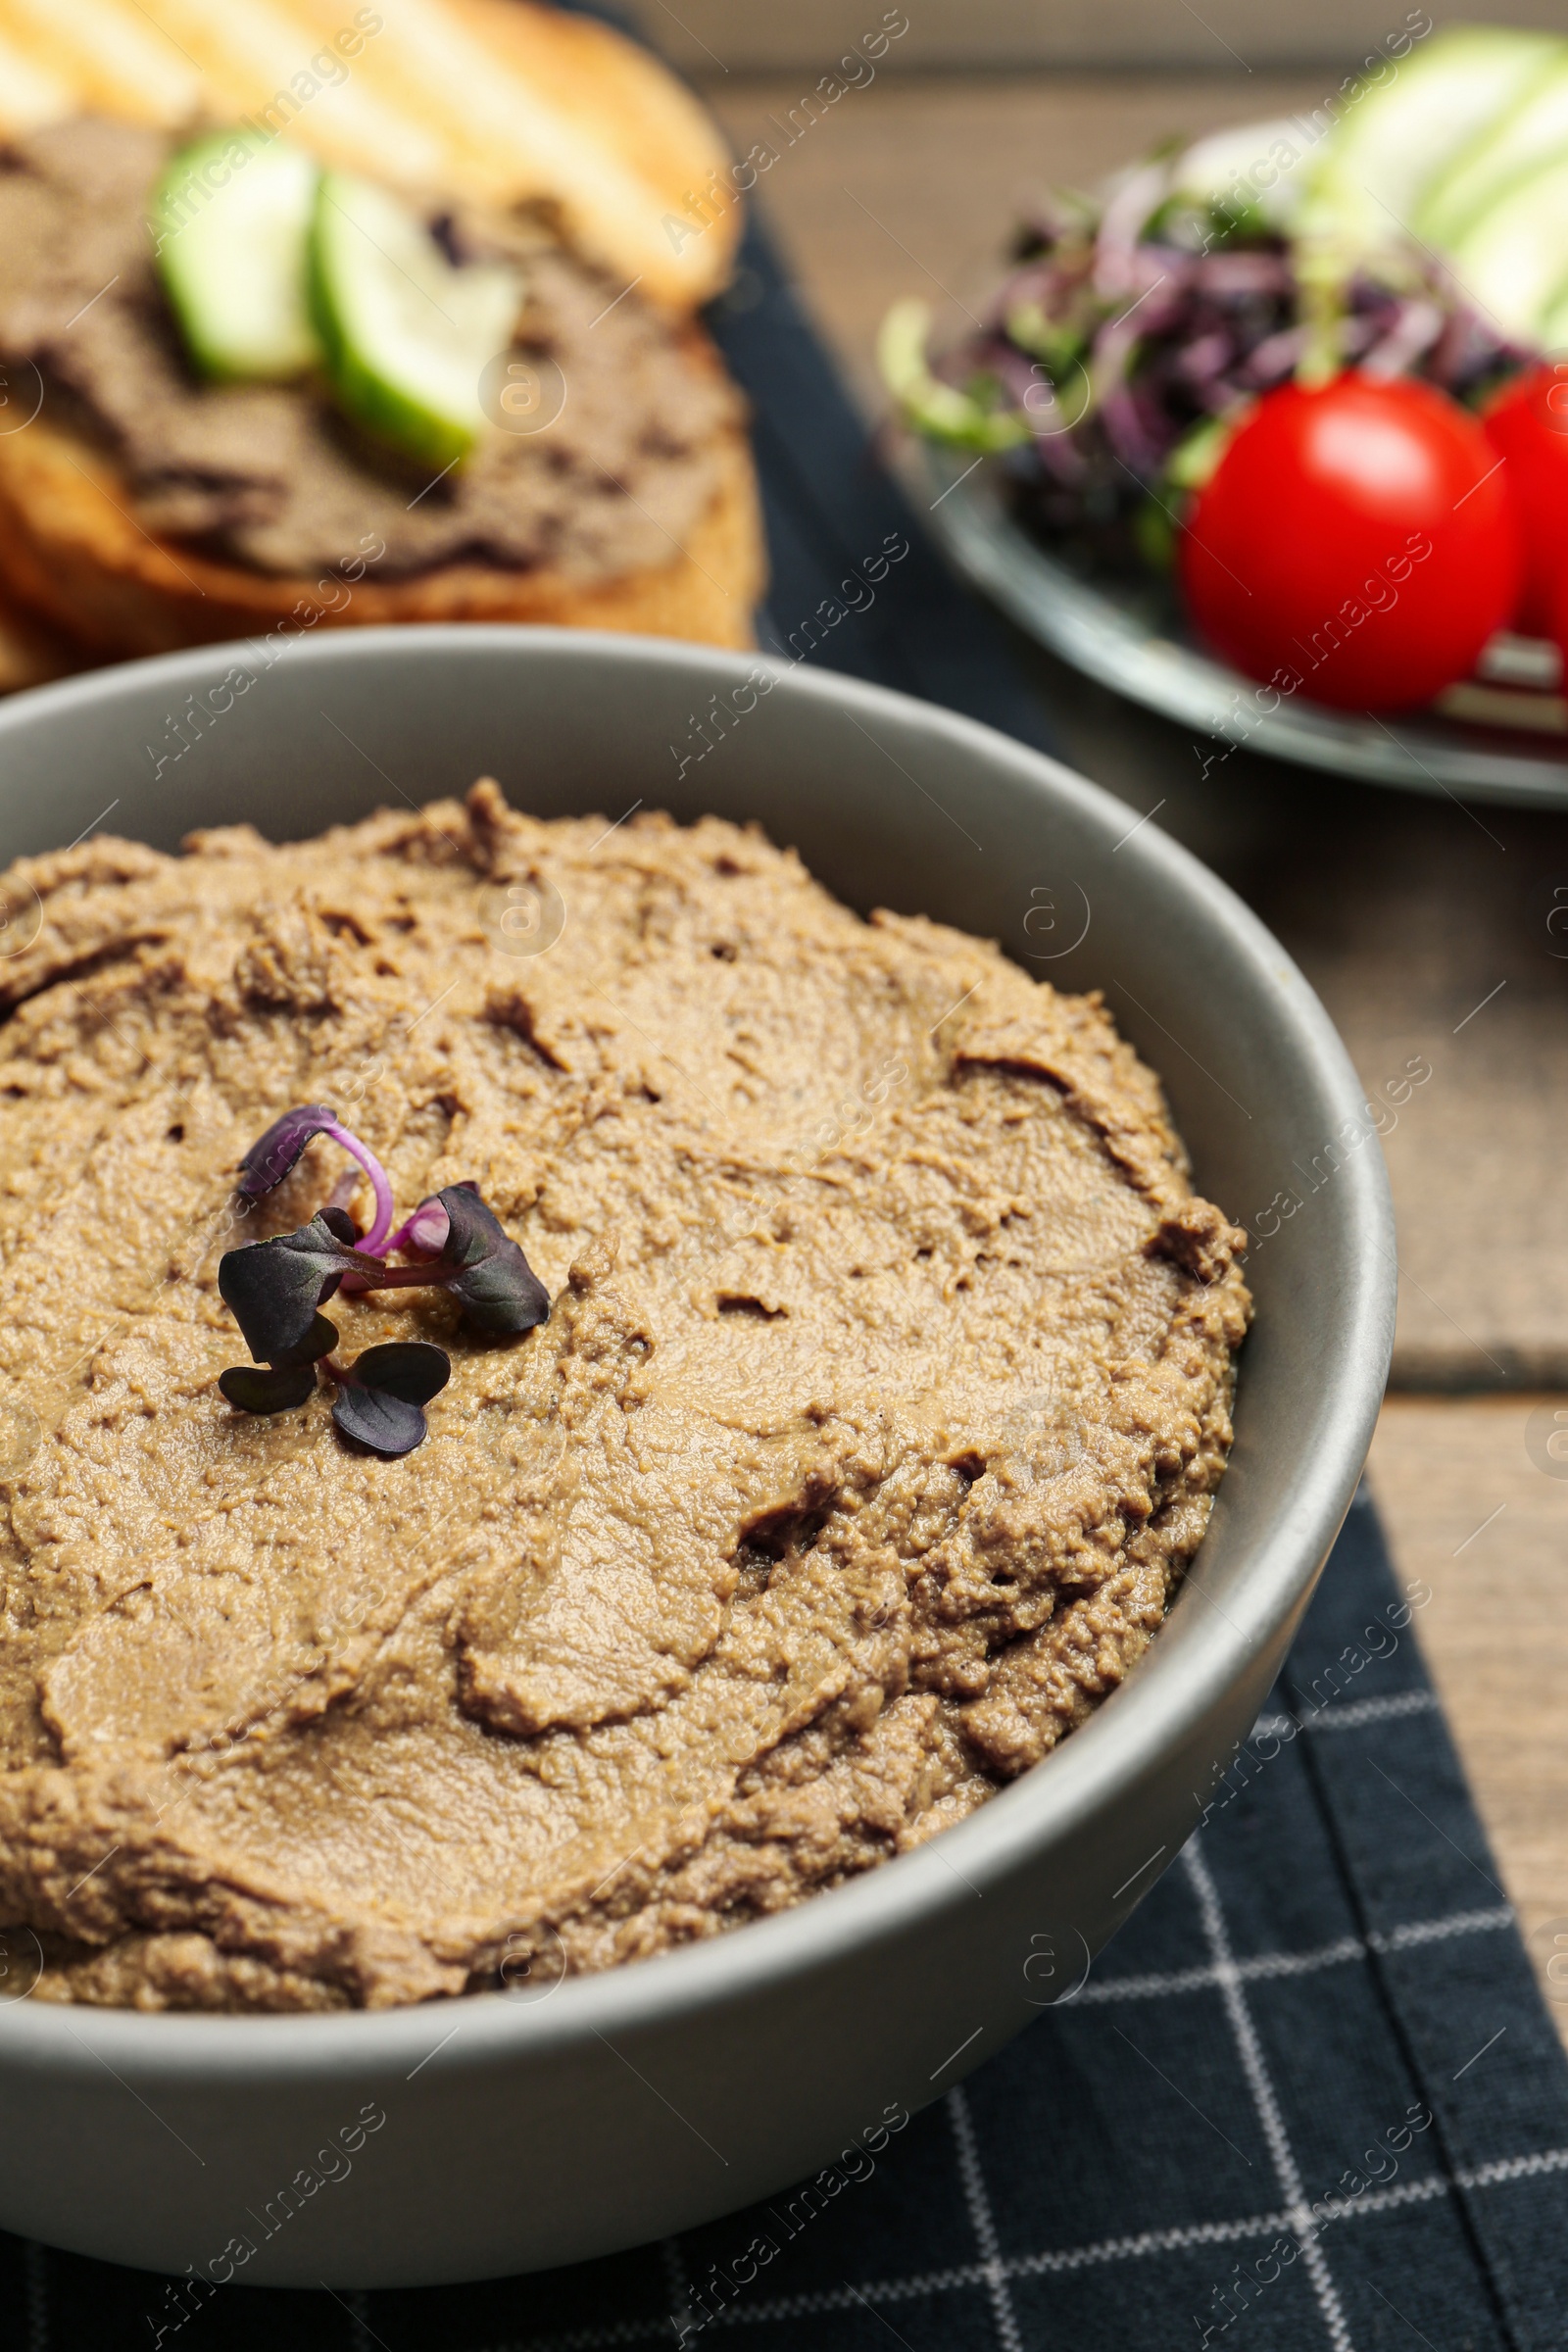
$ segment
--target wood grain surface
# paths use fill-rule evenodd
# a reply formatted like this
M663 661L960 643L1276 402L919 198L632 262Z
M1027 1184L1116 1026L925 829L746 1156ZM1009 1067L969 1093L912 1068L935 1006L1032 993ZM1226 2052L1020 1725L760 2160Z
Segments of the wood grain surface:
M1563 1736L1568 1676L1568 1396L1560 1394L1469 1399L1391 1396L1385 1404L1369 1471L1400 1575L1425 1579L1434 1596L1413 1621L1468 1772L1498 1868L1561 2034L1568 2043L1568 1742ZM1475 1881L1478 1905L1496 1899L1479 1869ZM1561 1460L1546 1450L1555 1437Z
M1202 772L1211 746L1132 708L1018 641L1069 760L1186 842L1231 880L1281 936L1321 993L1370 1089L1420 1056L1433 1069L1385 1141L1399 1220L1401 1294L1395 1381L1370 1471L1402 1572L1426 1576L1435 1595L1418 1624L1509 1890L1543 1971L1568 1921L1568 1479L1546 1474L1525 1444L1552 1431L1553 1396L1475 1392L1568 1390L1568 968L1545 922L1568 872L1568 815L1535 814L1341 782L1238 753ZM1323 96L1323 74L1196 76L1027 74L879 79L790 138L800 75L711 80L706 91L741 152L761 139L780 151L760 199L866 414L883 414L871 356L878 319L897 295L922 292L954 332L993 287L1011 220L1041 183L1087 182L1168 134L1315 106ZM1568 2001L1553 2007L1568 2039Z
M1421 13L1437 24L1476 22L1561 30L1558 0L1464 0L1455 8L1432 3L1413 17L1404 0L1313 0L1310 7L1281 8L1275 0L1203 0L1202 8L1163 0L919 0L919 5L890 12L905 16L909 29L887 55L890 72L1024 68L1193 69L1224 75L1314 61L1337 81ZM884 0L867 0L856 11L840 0L796 0L786 9L769 0L637 0L634 11L650 37L692 74L785 70L808 82L885 19Z

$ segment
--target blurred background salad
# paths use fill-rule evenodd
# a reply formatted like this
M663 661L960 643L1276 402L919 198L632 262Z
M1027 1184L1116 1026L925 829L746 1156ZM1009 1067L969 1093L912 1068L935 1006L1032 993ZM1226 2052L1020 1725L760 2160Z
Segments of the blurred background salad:
M1007 270L969 332L934 347L928 302L911 296L892 306L878 341L881 372L906 426L925 441L995 472L1013 515L1037 540L1095 577L1173 572L1197 636L1248 675L1342 708L1409 708L1469 675L1501 629L1561 644L1568 631L1568 39L1492 26L1435 27L1425 10L1409 10L1363 68L1312 110L1164 144L1089 189L1055 189L1016 224Z

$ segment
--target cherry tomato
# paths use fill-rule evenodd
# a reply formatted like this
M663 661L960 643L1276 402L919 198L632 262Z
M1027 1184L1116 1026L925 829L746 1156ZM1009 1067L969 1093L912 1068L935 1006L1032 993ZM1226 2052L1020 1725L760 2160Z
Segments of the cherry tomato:
M1239 426L1179 536L1179 575L1193 618L1217 650L1246 673L1328 704L1356 709L1415 706L1471 671L1482 647L1514 611L1521 566L1517 526L1494 453L1479 423L1445 393L1416 379L1384 380L1349 371L1317 388L1286 385L1264 396Z
M1502 478L1510 493L1523 541L1524 578L1514 623L1525 634L1541 637L1552 635L1556 611L1568 573L1568 361L1531 370L1507 386L1484 417L1484 428L1495 454L1505 460Z

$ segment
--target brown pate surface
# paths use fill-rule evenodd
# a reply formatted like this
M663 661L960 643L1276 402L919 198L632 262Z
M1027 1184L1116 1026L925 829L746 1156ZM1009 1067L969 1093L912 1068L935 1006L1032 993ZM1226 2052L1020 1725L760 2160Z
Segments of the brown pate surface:
M532 821L483 783L466 799L273 848L246 827L196 835L178 858L103 837L11 869L42 905L36 940L0 967L0 1330L4 1616L0 1646L0 1917L41 1936L44 1996L160 2008L384 2005L637 1958L777 1910L926 1840L1041 1758L1127 1674L1200 1539L1229 1446L1233 1357L1250 1314L1234 1227L1195 1195L1157 1085L1093 997L1062 996L980 941L915 916L852 914L757 832L714 820ZM527 1252L554 1299L548 1323L517 1340L477 1339L439 1290L332 1300L346 1353L396 1336L436 1340L453 1357L422 1446L395 1462L352 1450L329 1422L330 1383L305 1408L268 1420L233 1412L215 1384L246 1351L215 1284L221 1249L304 1223L346 1168L318 1140L280 1189L234 1226L228 1192L243 1152L285 1107L326 1101L387 1163L401 1206L471 1178ZM549 952L519 956L507 891L558 892L565 925Z
M384 542L375 576L388 579L466 560L518 569L551 568L584 581L667 564L719 491L715 441L739 414L739 396L658 310L566 253L538 220L448 207L440 222L458 257L507 259L520 267L526 294L514 345L524 364L547 362L547 400L564 384L565 405L542 431L492 433L462 467L430 486L431 468L383 450L357 432L314 386L206 385L191 372L156 268L146 218L151 191L176 144L155 129L80 117L34 132L0 152L0 362L11 363L7 424L25 414L38 388L15 364L29 363L42 372L45 414L79 426L123 468L136 517L149 530L270 574L334 573L360 560L370 538Z

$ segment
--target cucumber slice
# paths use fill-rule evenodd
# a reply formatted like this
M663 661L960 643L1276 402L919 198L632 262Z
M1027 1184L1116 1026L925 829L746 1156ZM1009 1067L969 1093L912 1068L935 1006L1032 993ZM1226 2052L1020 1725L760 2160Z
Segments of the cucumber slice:
M1420 235L1439 246L1449 246L1479 221L1484 213L1521 176L1568 155L1568 52L1554 71L1471 144L1427 193L1414 223Z
M1460 26L1433 35L1397 65L1385 84L1361 84L1359 94L1342 111L1316 176L1310 212L1313 228L1339 236L1357 251L1388 246L1411 234L1424 196L1454 158L1513 105L1541 75L1568 58L1568 45L1557 38L1490 27Z
M522 294L519 275L504 266L453 267L417 217L391 192L350 174L329 172L321 175L309 243L310 299L334 392L344 412L370 433L436 466L449 467L470 452L486 426L478 381L488 362L509 347Z
M202 372L217 379L286 379L307 370L319 356L304 294L306 247L316 200L318 167L299 149L238 129L203 139L174 155L155 190L149 218L161 275L191 357Z
M1549 355L1568 355L1568 276L1555 292L1544 317L1540 338L1543 349Z
M1473 301L1503 333L1532 343L1543 339L1568 279L1568 155L1544 168L1522 175L1452 247L1450 258L1455 274Z

